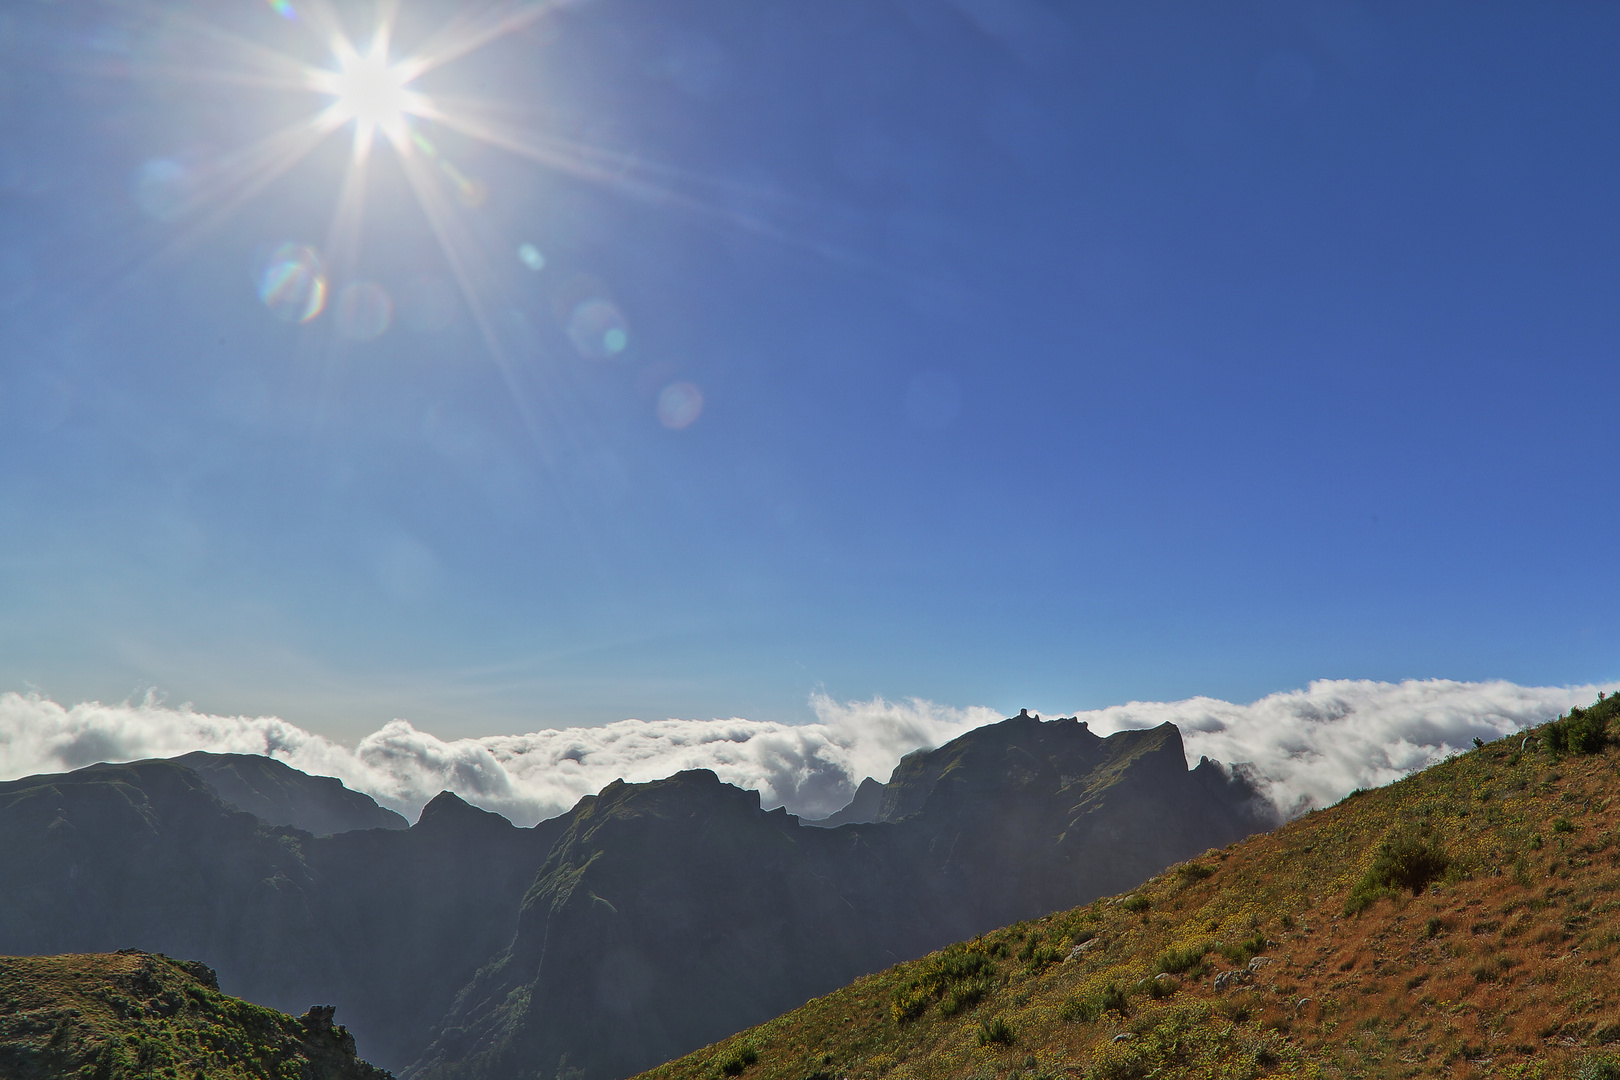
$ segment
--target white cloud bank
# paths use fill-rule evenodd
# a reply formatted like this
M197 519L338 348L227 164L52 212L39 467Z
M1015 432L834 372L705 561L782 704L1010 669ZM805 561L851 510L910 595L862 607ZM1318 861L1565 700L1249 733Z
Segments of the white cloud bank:
M741 719L642 721L445 741L397 719L348 747L275 717L215 716L149 699L138 703L62 705L39 696L0 693L0 778L70 770L96 762L173 756L194 750L264 754L309 773L334 776L412 819L432 796L446 789L524 825L558 814L618 777L634 782L662 778L682 769L711 768L728 783L761 791L765 806L782 805L812 818L840 808L864 775L885 779L904 752L941 743L1001 716L988 708L953 709L918 700L839 703L820 695L811 700L818 722L798 726ZM1380 785L1470 745L1473 737L1493 739L1588 703L1605 687L1523 687L1504 682L1407 681L1399 684L1343 680L1315 682L1306 690L1274 694L1246 706L1203 697L1168 703L1133 703L1077 714L1100 734L1172 721L1185 733L1189 757L1253 762L1284 810L1334 802L1353 788Z
M1408 680L1397 684L1359 680L1317 680L1304 690L1275 693L1246 706L1203 697L1168 703L1133 703L1080 714L1098 734L1172 721L1182 730L1189 759L1205 755L1225 763L1252 762L1265 782L1268 794L1286 815L1335 802L1354 789L1381 786L1471 746L1474 738L1490 741L1559 716L1573 706L1590 704L1600 692L1614 693L1620 684L1561 687L1525 687L1503 681Z

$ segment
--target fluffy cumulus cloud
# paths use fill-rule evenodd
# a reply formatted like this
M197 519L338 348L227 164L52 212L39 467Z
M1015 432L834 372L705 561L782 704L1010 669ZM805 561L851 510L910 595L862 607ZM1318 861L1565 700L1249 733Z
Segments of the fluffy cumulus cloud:
M446 790L525 825L568 810L582 795L595 793L614 780L649 781L691 768L712 768L724 781L760 792L765 806L785 805L807 816L822 816L844 805L863 776L886 778L901 755L916 748L935 746L968 730L1001 718L989 708L952 709L921 701L837 703L820 695L812 701L818 722L800 725L745 720L627 720L598 727L550 729L527 734L444 740L397 719L348 747L275 717L218 716L167 706L150 697L139 703L62 705L42 697L0 693L0 778L69 770L97 762L174 756L194 750L268 755L308 773L334 776L412 819L437 792Z
M1251 762L1271 797L1286 815L1335 802L1353 789L1380 786L1473 745L1473 738L1491 741L1558 716L1620 686L1526 687L1506 682L1407 681L1396 684L1363 680L1318 680L1304 690L1276 693L1245 706L1203 697L1168 703L1134 703L1078 714L1100 734L1173 722L1182 730L1190 761L1204 755L1226 763Z
M445 789L525 825L556 814L619 777L634 782L660 778L685 769L710 768L728 783L760 791L765 806L784 805L805 816L821 816L843 806L862 777L886 778L901 756L1001 718L989 708L953 709L918 700L837 702L820 695L812 700L817 722L798 725L745 720L627 720L601 726L446 741L397 719L349 747L278 718L210 715L156 701L64 706L43 697L0 694L0 778L69 770L96 762L173 756L194 750L263 754L310 773L337 777L412 819L433 795ZM1469 683L1434 680L1401 682L1325 681L1242 705L1202 697L1167 703L1134 703L1077 714L1101 734L1173 721L1184 731L1190 761L1204 755L1226 762L1251 762L1285 812L1333 802L1353 788L1380 785L1470 745L1473 738L1494 739L1591 701L1603 687L1522 687L1505 682Z

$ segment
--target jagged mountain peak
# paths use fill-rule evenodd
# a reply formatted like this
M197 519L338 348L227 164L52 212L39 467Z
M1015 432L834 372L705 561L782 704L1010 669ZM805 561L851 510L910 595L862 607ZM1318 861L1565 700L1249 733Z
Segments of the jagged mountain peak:
M443 790L424 806L413 829L428 834L450 831L463 832L470 830L508 830L518 828L502 815L474 806L452 791Z

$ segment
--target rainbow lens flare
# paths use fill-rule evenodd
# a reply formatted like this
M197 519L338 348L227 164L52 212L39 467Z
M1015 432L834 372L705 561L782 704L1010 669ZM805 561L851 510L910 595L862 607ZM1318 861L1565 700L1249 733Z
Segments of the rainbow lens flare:
M276 317L286 322L307 323L319 316L327 304L328 284L321 255L310 246L288 242L277 248L268 259L260 276L259 287L260 299Z
M297 16L295 11L289 0L268 0L271 8L284 18L291 20L296 20Z

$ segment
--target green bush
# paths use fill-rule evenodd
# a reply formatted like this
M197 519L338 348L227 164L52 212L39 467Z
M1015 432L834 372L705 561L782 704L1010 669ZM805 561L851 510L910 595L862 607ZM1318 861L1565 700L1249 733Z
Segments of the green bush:
M1206 973L1210 966L1204 958L1211 948L1208 944L1198 944L1179 949L1172 948L1161 954L1155 966L1155 973L1166 973L1174 975L1189 974L1196 979Z
M978 1046L998 1045L1011 1046L1015 1040L1015 1034L1011 1026L1002 1017L998 1016L980 1023L977 1038Z
M1177 875L1184 885L1190 885L1199 881L1205 880L1212 876L1215 872L1214 868L1204 863L1190 862L1180 867L1177 871Z
M1552 831L1555 833L1571 833L1575 831L1575 827L1571 821L1565 817L1561 817L1552 822Z
M1175 994L1180 988L1179 982L1172 978L1155 978L1146 980L1146 991L1149 997L1154 1000L1162 1000Z
M1133 893L1121 901L1121 906L1127 911L1133 913L1142 913L1150 909L1151 901L1146 895L1139 893Z
M1596 1052L1588 1055L1581 1059L1574 1071L1575 1080L1620 1080L1620 1058L1609 1052Z
M939 1011L943 1016L953 1016L974 1006L988 994L993 987L993 981L980 975L969 981L951 985L944 993L940 1002Z
M1139 1080L1149 1075L1150 1066L1136 1049L1128 1044L1107 1046L1094 1057L1087 1074L1088 1080Z
M719 1071L725 1076L734 1077L739 1075L758 1061L758 1054L756 1049L751 1045L746 1044L733 1050L718 1061Z
M1600 694L1599 700L1587 709L1572 708L1569 714L1547 725L1543 732L1543 737L1549 750L1556 754L1566 753L1580 755L1593 754L1602 749L1607 740L1607 725L1609 720L1620 712L1620 695L1606 697Z
M1098 1001L1103 1012L1113 1011L1123 1016L1128 1015L1129 1009L1126 994L1116 983L1110 982L1103 988L1098 997Z
M987 953L976 947L956 945L926 962L916 976L896 991L891 1007L891 1015L898 1024L917 1018L936 1000L942 999L942 1013L952 1015L978 1002L994 987L996 974L995 963Z
M1072 1022L1093 1022L1101 1016L1104 1010L1099 998L1074 995L1065 1000L1060 1010L1061 1019Z
M1451 859L1431 826L1402 827L1385 838L1376 851L1373 864L1351 892L1344 909L1346 915L1355 915L1381 898L1406 889L1416 896L1431 883L1441 878L1451 864Z
M1242 965L1247 963L1249 959L1264 952L1269 943L1263 932L1258 932L1251 937L1234 944L1221 944L1214 947L1232 965Z

